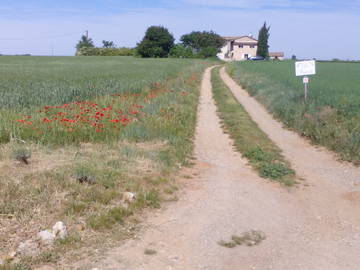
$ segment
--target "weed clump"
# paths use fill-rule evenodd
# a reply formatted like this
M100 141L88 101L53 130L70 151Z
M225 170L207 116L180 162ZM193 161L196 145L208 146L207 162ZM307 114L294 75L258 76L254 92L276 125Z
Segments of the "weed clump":
M264 162L260 163L260 173L261 177L268 178L276 180L280 179L285 176L289 175L293 175L295 174L294 171L282 163L276 162L278 163L267 163Z
M250 230L252 231L242 233L240 236L233 235L232 238L233 241L238 245L242 245L244 244L248 246L252 246L257 245L266 239L266 235L262 231Z
M237 244L235 242L231 241L226 241L222 240L218 242L218 244L224 247L231 248L233 248L237 246Z
M96 177L93 171L93 170L88 167L84 166L80 166L75 169L75 173L74 177L78 182L82 184L85 183L92 185L96 184Z
M261 231L251 230L252 231L242 233L240 236L234 235L231 237L231 241L226 241L222 240L217 243L220 245L229 248L233 248L237 246L237 245L241 245L252 246L260 244L262 241L266 239L266 237L265 233Z
M13 156L16 160L25 164L28 165L29 163L28 158L29 160L31 156L31 152L28 150L24 148L18 148L13 151Z
M124 218L130 215L131 215L131 211L121 207L116 207L103 214L98 215L94 215L89 218L87 223L89 224L92 229L100 231L103 230L111 229L114 225L119 224L123 224L124 220Z
M144 252L145 255L153 255L157 254L157 251L152 249L145 249Z

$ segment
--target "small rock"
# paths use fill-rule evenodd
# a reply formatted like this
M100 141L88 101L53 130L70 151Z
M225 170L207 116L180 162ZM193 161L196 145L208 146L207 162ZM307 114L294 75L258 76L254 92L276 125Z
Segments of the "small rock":
M7 257L11 259L14 259L16 257L17 253L16 251L13 251L9 253Z
M66 238L68 234L67 229L64 223L60 221L53 226L53 232L57 240L58 239L62 239Z
M40 240L41 244L46 245L52 245L54 243L55 239L55 233L51 232L47 230L46 230L39 232L37 235L38 239Z
M84 231L85 229L85 225L81 223L79 225L78 223L75 227L76 230L79 231Z
M129 192L124 192L123 195L123 201L129 203L131 203L135 201L136 197L137 196L133 193Z
M18 254L24 256L34 256L38 254L40 252L39 247L39 243L33 240L28 240L24 242L21 242L16 252L16 254Z

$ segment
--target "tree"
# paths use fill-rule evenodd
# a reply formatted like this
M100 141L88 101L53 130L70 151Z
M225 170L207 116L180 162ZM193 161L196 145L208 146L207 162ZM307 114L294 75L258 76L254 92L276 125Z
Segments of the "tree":
M152 26L147 29L144 37L141 42L137 44L137 51L140 56L145 57L168 57L169 53L171 49L174 45L175 40L172 34L169 33L168 29L162 26Z
M93 42L91 38L90 38L85 35L83 35L80 40L77 44L76 47L77 51L78 51L82 48L91 48L95 47Z
M103 45L103 48L115 48L116 47L113 41L108 41L104 40L102 41Z
M224 39L219 35L212 31L206 32L208 31L199 32L201 31L194 31L189 34L186 34L182 36L180 40L181 40L182 44L187 47L191 47L192 49L198 53L203 49L207 50L208 53L210 50L205 48L215 48L216 54L219 50L224 44Z
M268 42L270 34L269 32L270 30L270 25L268 28L265 21L264 24L260 30L259 29L258 45L257 52L257 56L261 56L265 58L269 58L269 47Z

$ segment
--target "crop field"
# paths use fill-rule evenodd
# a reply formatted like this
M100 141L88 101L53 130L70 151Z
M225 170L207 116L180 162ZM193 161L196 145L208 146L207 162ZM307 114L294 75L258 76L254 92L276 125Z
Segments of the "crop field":
M210 66L212 61L176 59L140 59L128 57L1 57L0 69L0 236L1 256L17 248L20 242L30 239L38 232L50 228L57 221L62 220L69 228L69 237L64 241L59 241L50 249L43 249L38 255L21 259L25 265L35 265L42 262L56 262L64 251L74 251L70 257L76 259L76 250L94 243L104 242L107 234L112 239L121 239L132 234L131 226L138 221L133 215L148 207L158 207L162 200L175 200L177 187L174 177L179 168L191 164L193 138L195 126L200 78L205 67ZM129 205L124 200L124 192L130 192L136 195L136 200ZM110 230L117 225L118 230Z
M233 63L229 64L228 69L231 75L251 94L264 104L276 117L284 122L286 126L297 131L302 135L311 139L314 143L323 145L339 153L343 159L360 165L360 63L341 63L321 62L317 63L317 74L310 77L310 90L308 102L304 102L304 88L301 77L295 77L295 64L291 61L283 62L255 62Z
M100 135L92 136L88 129L91 124L99 131L99 126L89 120L93 112L97 113L96 107L90 107L98 102L101 109L110 106L116 96L123 101L128 93L134 95L130 99L142 100L146 97L138 97L145 86L150 87L175 76L186 69L195 70L201 65L201 61L187 60L172 60L168 59L158 60L151 59L147 60L125 57L121 59L112 57L99 58L95 57L78 58L70 57L2 57L0 68L0 143L9 142L11 135L23 139L34 139L38 142L49 141L56 143L72 142L74 139L83 141L96 139ZM133 103L134 107L129 107L120 121L127 121L127 114L134 116L133 112L140 110ZM79 125L85 121L90 124L82 125L83 137L79 136ZM54 121L60 122L65 125L54 125ZM84 112L89 107L94 110ZM132 102L119 102L123 105ZM64 140L63 132L68 134ZM79 104L85 100L87 104ZM102 119L94 119L100 123ZM101 129L108 135L106 129ZM193 66L194 62L200 64ZM92 99L93 104L89 104ZM28 129L23 127L28 125ZM114 117L112 120L117 121Z

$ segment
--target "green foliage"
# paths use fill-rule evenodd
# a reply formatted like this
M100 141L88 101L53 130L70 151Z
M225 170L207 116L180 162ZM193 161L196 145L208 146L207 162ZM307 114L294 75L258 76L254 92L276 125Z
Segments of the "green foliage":
M205 48L201 48L198 54L201 58L205 58L216 57L216 56L218 52L217 48L213 47L203 47Z
M181 39L180 39L184 46L189 47L193 49L198 52L203 49L207 50L207 48L213 48L217 51L222 47L224 43L224 39L219 35L212 31L207 32L207 31L200 32L198 31L194 31L189 34L182 35Z
M147 192L144 192L139 194L137 199L136 206L142 208L142 207L159 208L160 206L160 194L158 190L154 189L151 190Z
M227 87L223 83L218 73L218 69L214 69L212 75L212 81L215 101L216 101L220 115L224 123L225 130L229 132L230 136L234 141L237 150L243 154L249 161L252 167L257 170L262 177L271 179L290 186L295 184L295 174L290 165L281 154L281 150L267 136L257 125L235 98Z
M317 75L310 77L309 94L308 102L304 103L304 87L301 79L295 76L294 61L285 61L283 62L255 62L233 63L229 65L233 70L233 77L241 83L251 95L255 96L262 103L273 113L275 117L283 121L285 125L295 130L315 143L323 145L334 151L338 152L344 160L350 161L360 165L360 80L358 75L360 71L360 65L355 63L317 62Z
M122 224L124 220L124 218L130 215L131 211L121 207L114 207L105 213L98 215L94 215L88 218L87 223L92 229L97 230L106 230L110 229L115 225L119 223Z
M169 56L173 58L193 58L194 56L192 49L181 44L177 44L170 50L170 54Z
M268 57L269 59L269 46L268 42L270 35L269 30L270 32L270 27L267 27L266 22L264 22L264 24L260 30L259 29L258 43L257 52L257 56L261 56L267 59Z
M156 57L161 58L168 57L171 49L174 45L174 39L173 35L169 33L168 29L162 26L150 26L147 30L143 39L137 46L137 53L142 57Z
M129 48L112 48L110 47L104 48L90 47L92 48L86 47L85 48L81 48L77 53L78 56L133 56L135 53L135 49Z
M108 41L104 40L102 41L103 45L103 48L115 48L116 47L113 41Z
M294 174L294 171L288 168L288 166L282 163L277 162L275 163L269 163L264 162L260 163L260 175L265 178L269 178L271 179L278 180L288 175Z
M90 48L94 47L94 44L91 38L90 38L85 35L83 35L80 40L77 44L76 47L77 51L78 51L83 48Z

